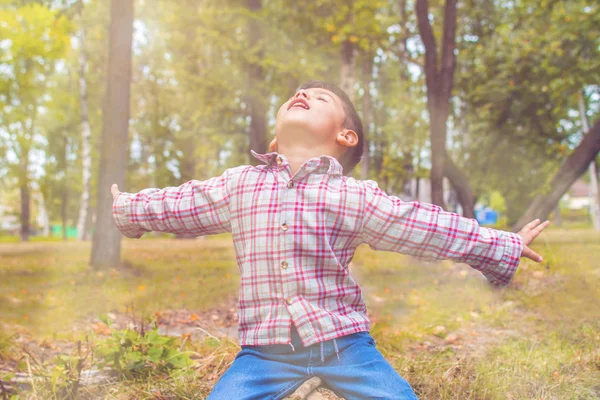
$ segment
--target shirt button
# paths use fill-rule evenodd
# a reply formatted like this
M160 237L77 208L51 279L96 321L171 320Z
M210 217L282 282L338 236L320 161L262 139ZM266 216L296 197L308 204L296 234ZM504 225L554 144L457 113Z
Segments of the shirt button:
M281 230L283 231L287 231L288 229L288 227L286 223L283 223L281 226Z
M283 161L281 157L279 155L276 160L277 164L280 165L284 162Z
M281 267L282 269L286 269L288 266L288 265L287 261L282 261L281 263Z
M293 188L294 185L292 181L289 181L287 184L287 188L291 188L289 189Z
M292 300L291 298L287 298L286 297L285 302L287 305L291 305L292 304Z

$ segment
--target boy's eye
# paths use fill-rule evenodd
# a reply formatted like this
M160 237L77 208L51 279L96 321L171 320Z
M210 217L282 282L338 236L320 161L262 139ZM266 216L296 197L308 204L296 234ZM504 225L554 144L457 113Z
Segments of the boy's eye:
M323 100L322 101L326 102L328 101L324 98L320 96L316 98L319 100Z

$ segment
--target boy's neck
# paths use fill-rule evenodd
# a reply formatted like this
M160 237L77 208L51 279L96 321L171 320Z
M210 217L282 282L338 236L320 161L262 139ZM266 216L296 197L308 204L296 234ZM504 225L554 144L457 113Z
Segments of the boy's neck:
M285 155L285 156L289 162L292 174L293 176L297 172L304 163L310 159L319 157L323 155L330 155L333 157L337 157L330 153L332 152L327 150L318 148L312 149L300 149L282 148L280 145L277 153Z

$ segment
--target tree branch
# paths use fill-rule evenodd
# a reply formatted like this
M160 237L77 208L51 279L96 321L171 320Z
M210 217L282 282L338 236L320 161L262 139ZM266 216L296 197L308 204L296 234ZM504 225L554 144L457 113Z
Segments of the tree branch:
M547 194L540 194L535 197L526 211L512 229L515 232L519 231L525 224L536 218L544 220L556 206L564 193L566 193L571 186L587 169L589 165L596 157L600 151L600 120L598 120L589 132L575 149L569 156L554 177L550 185L553 189Z
M416 7L417 20L421 38L425 48L425 63L424 63L426 78L426 83L429 93L433 94L430 98L435 98L438 92L437 87L438 75L437 70L438 66L437 53L437 47L435 37L433 33L431 25L428 18L428 0L417 0Z
M444 100L448 100L450 98L453 85L454 73L456 64L455 45L456 41L457 9L457 0L446 0L444 19L444 23L442 43L442 51L440 77L440 91Z

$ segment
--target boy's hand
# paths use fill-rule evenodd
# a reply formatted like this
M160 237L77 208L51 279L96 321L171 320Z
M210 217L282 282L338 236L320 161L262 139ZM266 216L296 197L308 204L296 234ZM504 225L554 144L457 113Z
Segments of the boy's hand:
M115 200L121 192L118 189L118 185L116 184L112 184L111 188L111 192L113 197L113 200Z
M526 257L534 261L539 262L543 261L543 258L528 247L529 244L549 225L549 221L544 221L546 222L540 224L540 220L536 219L523 227L523 229L518 233L523 239L524 244L524 248L522 252L521 257Z

